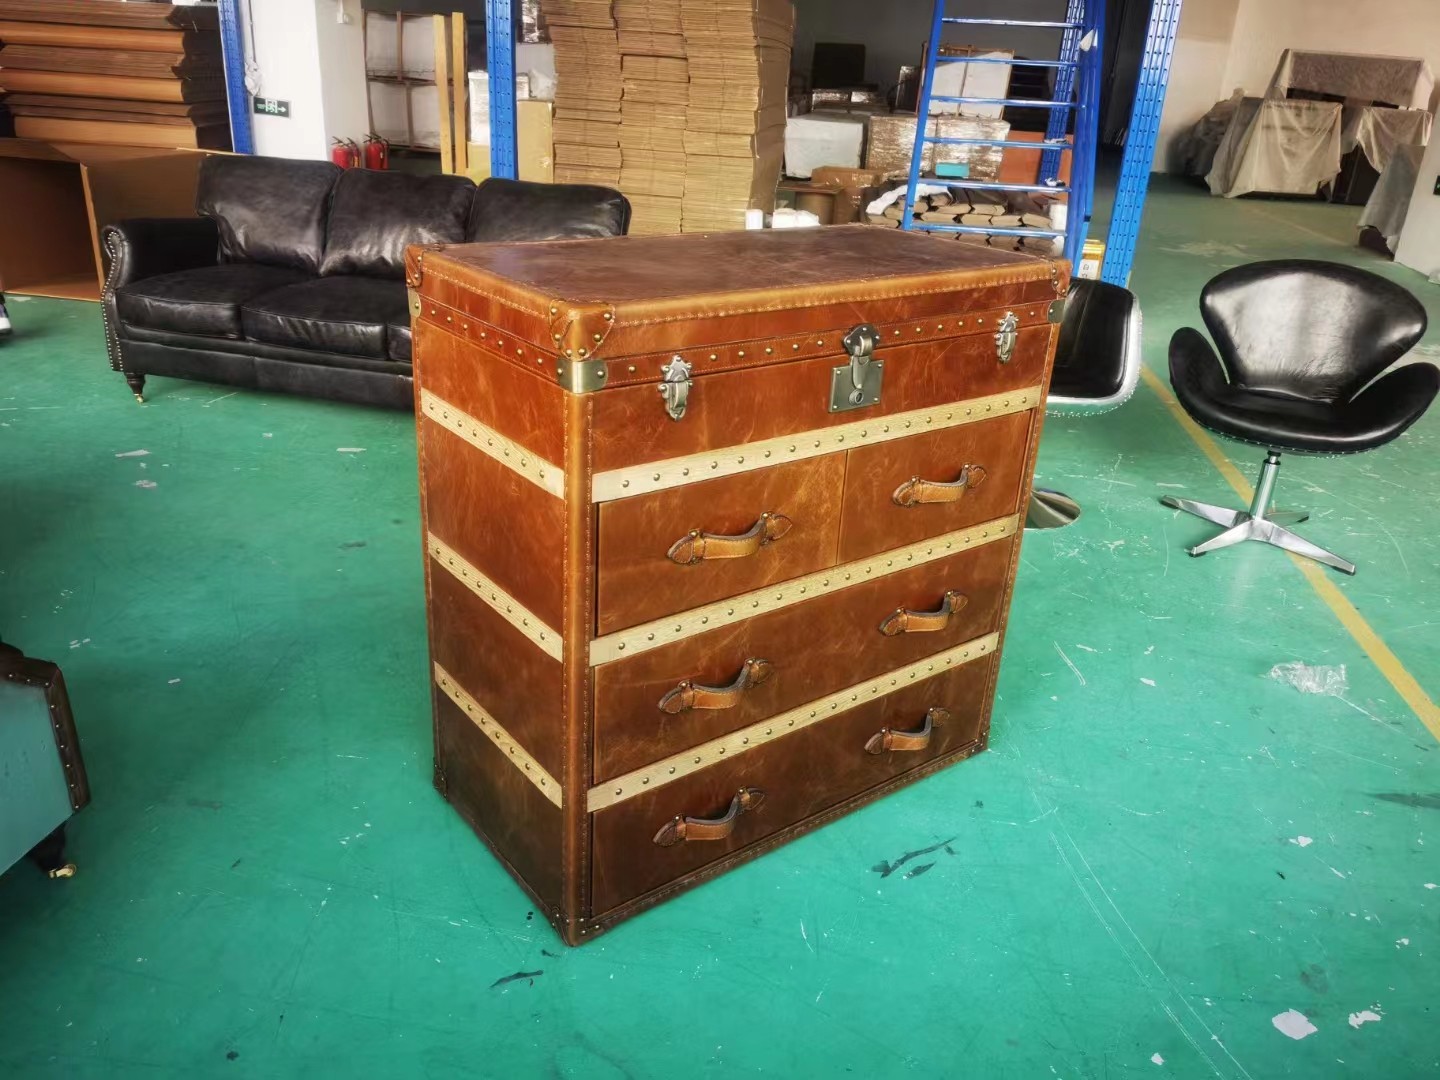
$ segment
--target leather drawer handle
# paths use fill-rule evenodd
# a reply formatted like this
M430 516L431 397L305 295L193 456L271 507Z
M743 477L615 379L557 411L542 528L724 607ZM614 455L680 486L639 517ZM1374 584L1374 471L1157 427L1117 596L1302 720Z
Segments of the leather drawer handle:
M721 710L732 708L739 704L745 692L764 683L773 673L773 664L766 659L752 658L746 660L737 676L728 686L716 687L698 685L688 680L683 681L664 695L657 706L662 712L673 715L692 709Z
M765 797L765 792L757 788L741 788L733 798L727 811L721 817L708 819L676 816L660 828L654 838L654 843L659 846L668 847L682 841L703 841L724 840L734 832L739 817L743 814L758 809Z
M948 625L952 616L967 607L968 597L954 590L946 592L938 609L932 612L922 612L899 608L884 619L878 628L882 635L891 637L907 633L934 632L944 630Z
M765 512L747 532L737 535L721 535L694 530L675 542L667 553L668 559L680 565L694 565L704 560L731 559L751 556L767 545L782 538L792 528L793 522L783 514Z
M892 497L896 505L907 508L919 505L946 504L959 501L967 490L977 488L985 479L986 471L982 466L966 464L962 469L957 479L952 482L943 482L923 480L919 477L913 477L898 487Z
M925 750L930 745L934 726L944 726L951 718L949 710L939 707L935 707L928 710L920 727L912 731L897 731L885 727L870 737L864 745L865 752L872 755L878 755L889 751L910 752Z

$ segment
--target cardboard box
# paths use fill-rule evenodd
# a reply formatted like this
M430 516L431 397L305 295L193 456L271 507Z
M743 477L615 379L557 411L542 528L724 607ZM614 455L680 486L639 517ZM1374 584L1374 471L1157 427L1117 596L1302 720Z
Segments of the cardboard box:
M100 300L106 271L99 235L105 225L129 218L160 217L194 217L198 170L206 154L202 152L105 145L56 144L28 139L0 139L0 207L13 208L0 231L0 277L7 292L96 301Z
M525 100L516 102L517 142L517 177L522 180L549 183L554 182L553 103L546 101ZM472 142L469 146L467 175L477 183L491 175L489 146Z
M856 168L860 166L866 128L865 118L839 113L812 112L805 115L788 118L785 127L784 143L785 171L787 175L808 179L815 168L826 166Z
M883 173L878 170L826 166L813 169L810 181L813 186L835 189L836 193L830 220L831 224L846 224L861 221L864 206L874 199L885 178Z

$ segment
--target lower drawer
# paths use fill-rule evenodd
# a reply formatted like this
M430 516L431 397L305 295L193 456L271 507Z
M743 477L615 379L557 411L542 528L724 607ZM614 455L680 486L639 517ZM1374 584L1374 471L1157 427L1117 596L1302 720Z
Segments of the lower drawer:
M797 731L593 814L593 914L598 916L922 764L973 745L988 725L988 691L997 656L989 655Z
M612 778L716 737L965 642L997 628L1016 537L1001 540L681 640L667 646L600 666L595 674L594 775L597 782ZM948 592L956 593L952 613L903 630L893 623L897 609L943 613ZM700 688L705 699L686 703L681 697L685 687ZM759 670L761 678L744 677Z

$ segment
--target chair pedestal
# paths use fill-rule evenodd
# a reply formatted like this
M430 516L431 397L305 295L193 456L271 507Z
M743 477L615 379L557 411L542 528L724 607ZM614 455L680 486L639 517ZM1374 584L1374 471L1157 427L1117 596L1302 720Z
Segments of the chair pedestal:
M1045 489L1036 488L1032 490L1027 510L1025 530L1039 530L1065 527L1073 523L1082 514L1082 508L1075 500L1062 493Z
M1280 454L1272 450L1266 457L1249 511L1238 510L1171 496L1162 497L1161 504L1186 512L1215 524L1223 526L1225 530L1209 540L1188 549L1189 554L1196 557L1249 540L1256 540L1317 561L1350 575L1357 573L1354 564L1310 542L1284 527L1308 520L1309 512L1271 510L1270 505L1280 465Z

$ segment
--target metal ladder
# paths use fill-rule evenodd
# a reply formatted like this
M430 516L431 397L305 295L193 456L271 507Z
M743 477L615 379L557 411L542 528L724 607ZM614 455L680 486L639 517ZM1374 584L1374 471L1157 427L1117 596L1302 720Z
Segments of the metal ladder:
M920 97L902 228L947 233L1064 239L1064 255L1073 263L1077 263L1086 238L1093 201L1095 164L1098 135L1100 43L1104 34L1104 0L1070 0L1065 21L954 17L945 15L946 0L935 0ZM1065 196L1067 205L1065 230L930 223L914 220L911 213L921 182L974 191L1039 193ZM1038 184L1020 184L981 180L921 177L922 154L927 144L1043 150ZM951 138L927 134L931 102L1049 109L1050 117L1044 140L1039 143L1009 139ZM1057 73L1053 100L1041 100L935 95L934 83L938 65L950 63L989 64L1055 69ZM1029 60L1006 57L941 56L943 29L948 25L994 26L1052 30L1062 34L1057 60ZM1063 150L1071 148L1065 137L1071 112L1076 118L1069 184L1059 179Z

